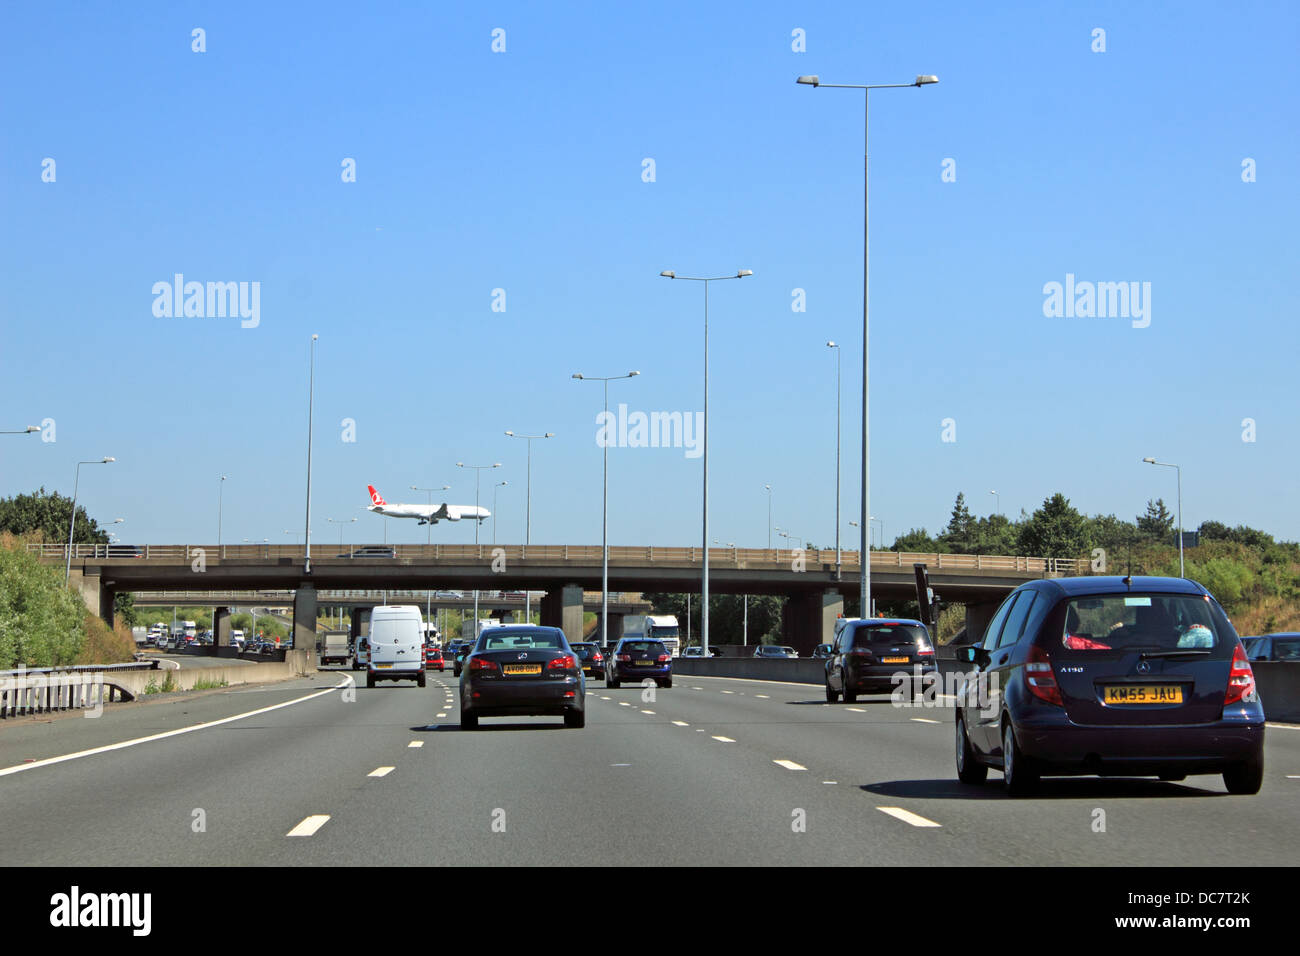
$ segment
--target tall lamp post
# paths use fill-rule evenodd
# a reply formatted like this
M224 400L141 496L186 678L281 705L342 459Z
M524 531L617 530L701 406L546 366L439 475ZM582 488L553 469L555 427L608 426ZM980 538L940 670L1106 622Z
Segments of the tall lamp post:
M764 485L768 498L767 544L767 549L771 551L772 519L772 487L770 483Z
M603 448L602 538L602 593L601 646L608 649L607 617L608 613L608 448L609 444L608 421L608 385L610 381L638 376L640 371L631 371L623 375L606 377L585 376L580 373L573 373L573 380L598 381L602 382L604 390L604 412L601 419L605 429L601 443Z
M445 491L450 489L450 485L444 484L441 489L425 488L420 488L415 485L410 486L412 490L420 491L424 491L428 493L428 502L431 507L432 500L432 492L435 490ZM427 623L430 616L431 608L431 589L426 589L426 612L425 619ZM431 545L431 534L432 522L426 523L426 546Z
M508 486L508 481L504 480L500 482L493 485L493 507L492 511L493 529L493 545L495 546L497 542L497 538L495 529L497 517L497 493L500 487Z
M933 75L918 75L911 84L877 84L869 85L823 84L816 74L797 77L797 83L814 87L857 89L863 91L864 113L864 198L863 221L864 234L863 253L863 343L862 425L863 433L861 464L861 547L860 602L865 617L871 605L870 592L869 502L869 360L868 257L868 194L869 172L867 143L869 91L873 89L918 87L938 83L938 78Z
M1172 467L1176 469L1177 477L1179 543L1180 577L1185 577L1183 541L1183 527L1181 515L1181 468L1178 464L1160 462L1153 458L1148 457L1143 459L1143 462L1157 466Z
M995 514L1000 514L1000 494L995 490L990 490L989 493L995 497Z
M79 470L82 464L105 464L115 462L115 457L105 457L99 460L77 462L73 494L65 571L65 585L70 577L70 566L73 544L73 534L75 525L76 503L79 486Z
M836 408L836 516L835 520L836 538L836 579L840 579L841 571L842 557L840 535L841 519L840 514L840 482L841 472L840 461L841 439L841 350L838 344L833 341L827 341L827 347L835 350L837 371Z
M504 434L509 437L518 437L526 440L528 449L527 456L526 503L526 539L523 553L526 558L527 547L530 542L531 488L531 440L536 439L546 439L554 437L554 433L547 432L542 435L519 435L508 429ZM531 622L530 590L525 587L525 605L526 620ZM495 541L495 516L494 518L494 543Z
M0 434L10 435L13 434L27 434L38 433L41 429L37 426L28 426L22 430L8 430L0 431Z
M305 558L304 573L311 574L310 554L311 488L312 454L312 431L314 404L314 362L315 344L318 339L318 334L312 334L311 339L309 374L309 415L306 500L306 515L304 535L305 547Z
M222 520L223 502L224 482L228 480L228 476L223 474L219 478L219 497L218 548L220 553L222 541Z
M339 525L339 546L341 551L343 544L343 534L344 526L349 523L355 523L358 519L354 517L350 519L339 519L327 518L327 523L335 523Z
M752 276L752 270L740 269L733 275L706 277L677 276L674 271L666 270L659 273L662 277L702 282L704 289L704 391L703 414L703 470L702 543L703 557L701 611L702 616L701 637L702 654L709 657L709 542L708 519L708 286L710 282Z
M482 470L502 467L500 462L487 465L467 465L462 462L457 462L457 467L473 469L476 473L476 491L475 504L477 509L479 505L479 494L480 480ZM479 608L479 588L474 588L474 621L473 628L475 638L477 635L477 628ZM476 516L475 523L475 544L478 545L480 519Z

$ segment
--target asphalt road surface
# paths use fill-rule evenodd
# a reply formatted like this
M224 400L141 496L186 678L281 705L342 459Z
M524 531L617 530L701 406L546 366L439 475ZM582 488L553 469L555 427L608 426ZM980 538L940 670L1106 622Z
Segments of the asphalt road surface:
M962 786L955 778L950 708L893 708L886 697L869 697L855 705L825 704L821 686L679 676L672 689L608 688L589 680L587 727L566 730L558 718L484 718L478 731L459 730L456 680L433 672L425 690L405 682L337 689L352 673L329 669L312 679L112 707L96 720L74 715L0 723L0 865L420 865L727 864L1210 866L1294 863L1300 856L1300 727L1269 725L1264 786L1257 796L1229 796L1217 776L1188 777L1184 782L1050 778L1031 799L1009 800L995 770L981 787Z

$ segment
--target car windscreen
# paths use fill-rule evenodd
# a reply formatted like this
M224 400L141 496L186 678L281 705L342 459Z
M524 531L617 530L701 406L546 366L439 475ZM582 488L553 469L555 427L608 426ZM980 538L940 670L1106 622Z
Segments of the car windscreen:
M543 633L527 634L482 636L477 646L476 651L488 650L541 649L557 650L562 649L559 637L553 634Z
M893 644L916 644L926 638L925 628L917 624L883 624L879 625L859 625L854 628L852 647L867 647L872 645Z
M1272 642L1272 657L1277 660L1300 661L1300 637L1273 637Z
M620 649L620 653L627 654L638 657L652 657L656 658L667 653L665 646L657 641L630 641L623 644Z
M1050 652L1069 658L1108 656L1123 652L1196 650L1209 651L1216 658L1230 656L1237 642L1230 624L1215 604L1202 595L1126 593L1075 597L1067 602L1060 634L1048 643Z

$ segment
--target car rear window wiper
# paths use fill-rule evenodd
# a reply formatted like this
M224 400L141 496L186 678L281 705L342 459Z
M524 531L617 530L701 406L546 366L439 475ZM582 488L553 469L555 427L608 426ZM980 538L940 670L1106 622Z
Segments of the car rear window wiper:
M1211 655L1211 650L1205 649L1199 649L1188 648L1184 649L1158 650L1142 651L1139 656L1141 658L1163 658L1186 657L1207 657Z

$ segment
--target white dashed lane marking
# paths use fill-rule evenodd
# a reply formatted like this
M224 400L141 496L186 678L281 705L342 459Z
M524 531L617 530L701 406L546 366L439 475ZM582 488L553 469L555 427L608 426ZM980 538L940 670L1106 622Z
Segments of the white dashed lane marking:
M783 759L777 759L772 762L786 769L793 771L806 771L807 768L799 764L789 760Z
M650 715L654 715L655 713L654 711L650 710L644 710L640 711L644 714Z
M930 724L939 724L940 722L936 720L924 718L911 718L912 721Z
M883 812L915 827L941 827L941 824L932 821L904 809L896 807L882 807L877 807L877 809Z
M685 727L690 725L686 722L678 720L673 720L671 724L678 726Z
M725 736L713 735L713 739L714 739L720 742L735 742L735 740L731 738Z
M387 767L380 767L376 769L368 774L369 777L384 777L391 773L396 768L389 766Z
M850 707L846 707L845 710L858 713L864 713L866 712L863 708Z
M300 836L311 836L316 832L330 819L330 815L312 815L307 817L285 835L291 837Z
M422 748L425 742L416 740L418 741L410 741L408 744L408 748Z

